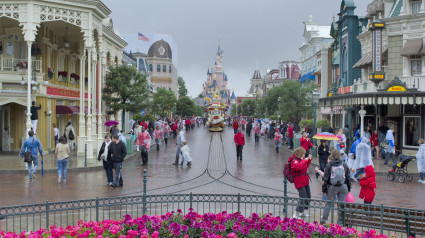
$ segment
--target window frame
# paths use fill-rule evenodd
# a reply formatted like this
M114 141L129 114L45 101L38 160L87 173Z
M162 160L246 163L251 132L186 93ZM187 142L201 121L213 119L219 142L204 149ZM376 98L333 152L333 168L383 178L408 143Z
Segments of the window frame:
M161 72L161 65L159 64L157 64L157 72Z
M162 68L162 72L166 73L167 72L167 68L165 64L164 64Z
M422 128L421 122L422 124L421 116L419 115L406 115L408 116L403 116L403 133L402 137L403 145L404 148L419 148L419 146L410 145L406 145L406 136L405 134L407 130L406 129L406 119L409 118L418 118L419 120L419 125L418 132L419 130L419 135L417 139L418 140L421 136L421 126Z
M422 3L422 1L414 0L412 1L411 2L411 9L412 15L417 14L421 13L420 12L421 7ZM416 8L415 6L416 4Z
M410 74L411 76L415 76L422 75L422 57L421 57L415 56L417 57L411 57L409 58L410 64ZM419 62L419 70L417 69L415 74L413 68L414 64L413 63L415 62ZM419 72L419 73L416 72L420 71Z

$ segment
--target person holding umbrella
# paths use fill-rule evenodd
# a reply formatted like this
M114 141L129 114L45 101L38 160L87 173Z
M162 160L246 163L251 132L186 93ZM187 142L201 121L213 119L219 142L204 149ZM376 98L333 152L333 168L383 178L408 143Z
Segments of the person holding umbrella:
M70 149L66 139L63 135L59 139L59 143L56 145L55 152L57 158L58 172L58 183L60 183L62 179L64 184L66 183L67 167L68 160L70 152Z

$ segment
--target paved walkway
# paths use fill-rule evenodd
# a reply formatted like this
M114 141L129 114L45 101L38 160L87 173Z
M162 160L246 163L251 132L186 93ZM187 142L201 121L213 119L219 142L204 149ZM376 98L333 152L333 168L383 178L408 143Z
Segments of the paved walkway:
M262 140L256 144L253 137L247 137L243 153L243 161L237 161L235 147L233 140L233 129L226 127L224 133L211 133L201 127L187 133L186 138L191 149L191 155L193 159L193 164L190 168L185 165L181 167L172 165L175 157L175 139L170 139L169 145L161 145L161 150L157 152L153 147L149 153L149 163L146 168L148 172L147 194L167 194L190 193L229 194L262 194L283 196L283 165L292 152L284 148L277 154L271 141ZM0 206L14 205L50 201L61 201L114 196L141 195L143 185L143 167L141 167L140 155L130 158L125 162L123 170L124 187L115 189L109 186L105 186L106 178L104 170L77 172L69 171L66 184L57 184L57 174L51 173L45 174L43 178L38 171L36 181L29 180L26 174L0 174ZM379 176L377 180L378 186L375 204L425 209L425 203L422 202L425 195L425 186L416 182L410 182L400 183L387 181L385 176ZM311 173L312 180L311 185L313 198L321 199L321 182L314 179L313 173ZM360 189L359 184L354 184L352 190L357 202L362 202L358 197ZM288 184L288 192L290 196L298 196L293 184Z

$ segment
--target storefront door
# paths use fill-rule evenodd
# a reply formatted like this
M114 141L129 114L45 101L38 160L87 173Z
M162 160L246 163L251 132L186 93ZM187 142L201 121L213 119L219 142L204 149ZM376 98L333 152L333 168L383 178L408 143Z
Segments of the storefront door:
M3 106L1 115L2 119L1 129L2 137L2 151L10 151L10 107L4 107Z

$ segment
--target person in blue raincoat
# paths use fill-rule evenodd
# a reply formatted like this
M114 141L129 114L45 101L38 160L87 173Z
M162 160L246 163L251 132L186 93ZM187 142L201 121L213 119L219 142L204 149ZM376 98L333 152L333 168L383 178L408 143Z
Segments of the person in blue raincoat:
M388 163L389 158L392 157L393 163L391 171L394 171L397 164L397 159L395 155L394 135L394 126L391 126L389 130L387 131L386 136L386 141L388 142L388 146L386 150L385 162L384 165L387 165Z

